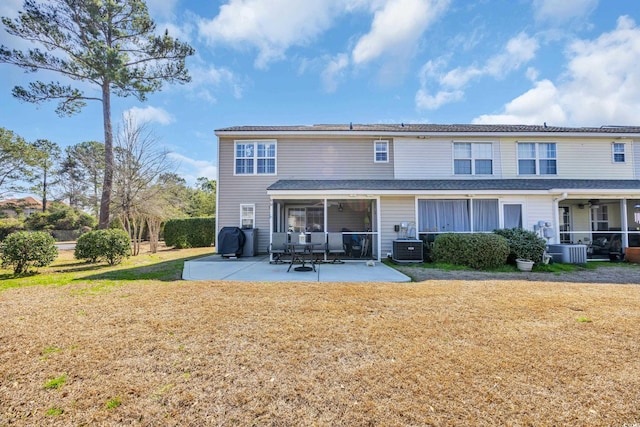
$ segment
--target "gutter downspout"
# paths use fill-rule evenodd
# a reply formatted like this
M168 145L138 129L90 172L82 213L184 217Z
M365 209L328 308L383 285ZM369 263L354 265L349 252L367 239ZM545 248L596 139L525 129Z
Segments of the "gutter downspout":
M554 213L553 217L554 219L555 237L556 243L561 243L560 236L560 232L559 227L560 223L559 212L559 202L566 200L568 196L567 192L563 192L560 196L553 199L553 205Z

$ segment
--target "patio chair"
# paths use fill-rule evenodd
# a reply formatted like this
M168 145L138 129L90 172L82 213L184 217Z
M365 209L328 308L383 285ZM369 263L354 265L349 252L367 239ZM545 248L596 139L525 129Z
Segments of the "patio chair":
M310 232L310 242L313 246L311 253L315 263L317 255L322 255L323 258L326 251L326 236L324 232Z
M345 245L343 240L342 233L334 232L336 233L328 233L327 252L329 255L333 255L332 263L344 263L344 260L339 259L339 255L343 255L346 254Z
M287 233L281 232L272 233L272 240L269 251L272 255L272 259L270 263L280 264L286 262L281 258L289 253L289 251L286 245L288 236L287 237Z

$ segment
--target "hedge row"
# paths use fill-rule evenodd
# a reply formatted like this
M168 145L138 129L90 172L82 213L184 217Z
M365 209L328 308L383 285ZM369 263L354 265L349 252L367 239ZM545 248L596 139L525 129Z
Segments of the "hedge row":
M505 264L509 253L509 244L505 238L496 234L482 233L460 234L448 233L438 235L435 240L431 254L432 258L435 262L439 262L463 265L480 270L497 268Z
M202 217L196 218L174 219L167 221L164 227L164 239L167 246L178 248L209 247L213 245L215 240L215 217Z

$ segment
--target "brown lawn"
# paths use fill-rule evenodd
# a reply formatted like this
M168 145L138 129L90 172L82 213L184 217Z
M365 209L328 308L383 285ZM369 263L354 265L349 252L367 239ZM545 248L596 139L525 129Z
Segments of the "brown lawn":
M0 291L0 426L27 425L282 425L629 425L640 424L640 286L496 281L433 281L403 284L342 284L151 281L110 282L101 287L83 281L62 286L32 286ZM65 381L57 388L44 388L47 381L62 377Z

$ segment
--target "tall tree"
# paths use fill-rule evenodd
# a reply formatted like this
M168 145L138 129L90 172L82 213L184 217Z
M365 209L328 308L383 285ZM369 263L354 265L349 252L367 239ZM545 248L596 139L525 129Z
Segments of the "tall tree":
M58 179L54 177L53 180L51 175L59 163L61 151L59 147L56 143L43 139L39 139L33 144L35 149L35 164L33 168L35 172L33 178L35 185L30 189L42 198L42 212L46 212L48 196L51 194L51 185L56 183Z
M214 216L216 207L216 181L205 177L199 177L196 182L196 186L191 192L191 196L189 202L188 213L190 217L209 216Z
M87 207L83 202L84 196L87 186L85 179L84 171L80 163L73 153L74 146L65 147L65 151L59 170L60 183L62 190L62 198L67 200L69 206L79 209ZM97 217L98 211L94 210L93 214Z
M33 144L29 144L21 137L15 134L11 131L0 127L0 198L10 195L13 191L20 191L24 190L25 180L30 178L32 174L31 168L35 163L35 150Z
M27 88L17 86L13 90L13 96L28 102L39 103L49 100L59 100L56 111L60 115L69 115L79 112L86 104L87 99L102 102L105 152L105 167L101 200L99 226L104 229L109 225L111 193L113 181L113 139L111 113L111 92L120 97L134 96L144 102L148 94L160 90L164 82L184 83L191 81L184 60L195 52L191 46L169 36L167 31L161 36L155 36L156 27L143 0L48 0L42 4L32 0L25 0L23 10L15 20L3 16L2 21L8 33L37 44L35 48L23 51L0 46L0 62L13 64L31 72L39 70L53 71L73 81L84 82L74 87L57 82L46 83L39 81L31 82ZM85 87L87 82L100 90L100 94L86 94L80 89Z
M85 207L90 207L94 215L98 216L100 211L100 196L102 189L102 179L105 167L105 144L94 141L87 141L75 145L70 148L73 158L77 161L83 177L87 186L86 190L83 194L82 202Z

